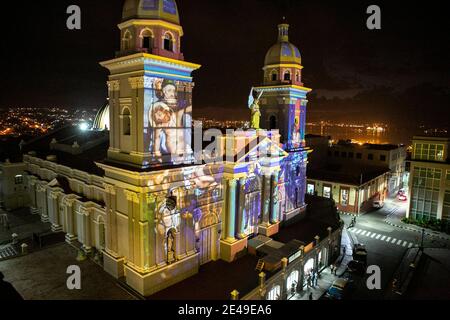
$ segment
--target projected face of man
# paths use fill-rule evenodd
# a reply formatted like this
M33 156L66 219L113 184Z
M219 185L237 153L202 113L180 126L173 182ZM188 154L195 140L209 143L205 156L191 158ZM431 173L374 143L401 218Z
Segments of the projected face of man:
M163 88L164 99L167 103L171 104L175 104L177 103L176 94L176 87L170 83Z

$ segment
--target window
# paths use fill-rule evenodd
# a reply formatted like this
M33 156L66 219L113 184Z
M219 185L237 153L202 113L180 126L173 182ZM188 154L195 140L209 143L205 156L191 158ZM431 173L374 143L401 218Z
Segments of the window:
M164 48L165 50L173 52L174 50L173 44L174 40L172 35L170 33L166 33L164 37Z
M437 144L419 143L415 143L414 146L413 158L415 159L422 160L439 161L443 161L444 159L444 145L442 144Z
M442 220L450 221L450 191L446 191L444 198L443 211L442 216Z
M291 79L291 75L290 71L286 71L284 74L284 80L286 81L290 81Z
M386 160L386 155L380 155L380 161L381 161L385 162Z
M348 158L352 158L350 159L354 158L354 153L353 152L349 152L348 154Z
M373 160L374 159L374 155L372 154L368 154L368 160Z
M315 189L315 185L312 183L308 183L307 186L307 193L311 195L314 195Z
M277 120L276 116L272 115L271 117L270 115L269 122L269 126L270 130L276 129L277 127Z
M122 115L122 125L123 135L129 136L130 134L131 136L131 117L130 112L128 108L124 108Z
M296 82L300 82L300 74L297 70L296 75Z
M361 153L357 153L356 156L357 159L362 159L362 154Z
M335 151L334 154L335 157L339 157L339 151Z
M147 52L150 53L152 52L153 44L153 36L150 30L146 29L141 33L142 41L142 47L143 49L147 49Z
M437 211L440 187L440 183L442 172L440 169L428 168L414 167L413 170L412 180L411 203L410 211L413 217L417 219L420 218L424 219L437 218Z
M347 152L342 152L341 155L342 158L346 158L347 156Z
M273 71L271 75L271 80L273 81L277 81L277 75L276 71Z
M327 198L331 198L331 187L327 186L324 186L323 189L323 197Z
M132 36L131 34L127 29L124 34L124 36L122 40L123 44L123 50L126 51L131 49L131 42Z
M16 186L18 184L22 184L23 182L23 175L16 175L15 178L15 182Z

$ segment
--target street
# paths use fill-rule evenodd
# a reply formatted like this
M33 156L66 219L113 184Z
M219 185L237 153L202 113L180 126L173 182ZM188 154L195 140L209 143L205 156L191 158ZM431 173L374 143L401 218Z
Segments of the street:
M395 216L399 220L405 215L406 209L406 203L393 199L386 199L384 207L362 215L356 219L356 223L354 227L346 229L348 236L352 239L353 243L360 243L366 246L368 254L367 265L376 265L380 267L381 271L381 290L368 290L366 283L367 276L352 276L353 287L348 297L349 300L368 299L383 299L386 294L394 273L408 248L420 246L422 239L421 233L403 229L389 225L384 219ZM436 237L425 235L423 241L425 247L442 248L450 248L450 241ZM341 216L348 228L350 224L352 216L343 214Z

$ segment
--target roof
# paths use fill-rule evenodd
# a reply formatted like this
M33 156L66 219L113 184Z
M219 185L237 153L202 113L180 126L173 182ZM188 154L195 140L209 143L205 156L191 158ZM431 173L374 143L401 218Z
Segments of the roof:
M289 42L288 33L289 24L280 24L278 27L279 31L279 35L277 43L272 46L268 51L265 58L265 66L281 64L297 64L300 68L301 64L301 55L299 50L296 46Z
M346 184L358 186L362 185L390 171L389 168L385 168L372 166L361 166L346 164L347 165L333 164L326 164L328 165L315 169L308 167L307 170L307 178L316 180Z
M91 174L103 176L104 171L96 166L95 162L105 159L107 155L107 151L109 147L109 137L107 132L91 131L81 131L78 126L69 125L53 131L43 136L31 140L26 143L23 148L24 154L31 152L35 152L35 156L45 160L50 155L56 155L56 163ZM79 147L72 151L72 146L76 141Z
M346 141L340 140L337 144L333 144L332 148L333 147L344 147L364 149L375 150L384 151L388 151L395 150L399 148L404 146L400 145L388 144L374 144L366 143L362 145L355 143L351 143Z
M145 19L162 20L179 25L180 25L179 12L175 0L126 0L124 4L122 16L123 21L134 19Z

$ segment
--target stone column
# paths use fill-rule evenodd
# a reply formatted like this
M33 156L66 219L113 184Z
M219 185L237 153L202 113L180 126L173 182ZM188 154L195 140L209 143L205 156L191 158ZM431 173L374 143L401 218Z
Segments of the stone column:
M105 232L106 242L106 251L113 256L117 256L118 249L117 236L117 218L115 208L116 210L116 188L112 185L105 184L106 210L106 228Z
M279 202L278 195L279 189L278 191L279 176L279 172L277 171L272 174L272 185L271 192L272 190L271 202L272 206L271 207L271 211L270 222L274 224L278 222L279 220Z
M303 291L304 275L304 246L301 246L300 249L301 255L299 261L299 280L297 286L297 292L299 292Z
M148 262L149 268L153 268L156 264L156 254L155 250L156 246L155 220L156 216L156 209L157 199L155 194L147 194L146 199L147 206L147 210L148 230L147 229L148 238L147 242L144 248L145 248L146 256L144 260Z
M226 240L231 242L235 241L235 221L236 209L235 211L236 205L236 181L235 179L231 179L227 181L228 185L228 191L227 198L228 196L227 211L227 238Z
M128 204L127 208L128 226L128 248L129 250L127 259L133 264L135 264L135 238L139 235L135 233L135 221L134 223L135 204L138 200L137 194L134 192L129 190L125 190L125 194L127 199Z
M29 176L29 181L30 195L30 199L32 212L34 215L36 211L32 209L37 209L37 205L36 190L36 186L37 178L33 176Z
M271 193L271 176L265 174L264 177L263 181L262 202L262 214L263 220L262 224L267 227L270 223L270 213Z
M83 249L86 254L88 254L92 251L91 242L91 229L90 216L90 212L86 209L81 207L80 211L80 215L82 219L83 223Z
M240 239L244 239L246 236L244 232L244 222L245 224L244 216L246 208L245 207L245 186L246 180L245 178L241 178L240 180L239 178L239 198L238 219L238 227L237 234Z
M58 193L50 191L50 196L52 210L48 212L52 223L51 230L54 232L58 232L62 230L62 228L60 224L59 210L58 197Z
M290 288L287 288L286 282L287 280L287 271L286 271L288 263L288 259L285 257L281 259L282 267L282 279L283 279L281 287L280 295L280 299L283 300L287 300L288 292L289 289L290 291Z
M67 232L65 238L67 243L70 243L77 238L75 235L74 223L73 214L73 209L74 199L69 199L65 198L63 204L65 207L65 216Z

